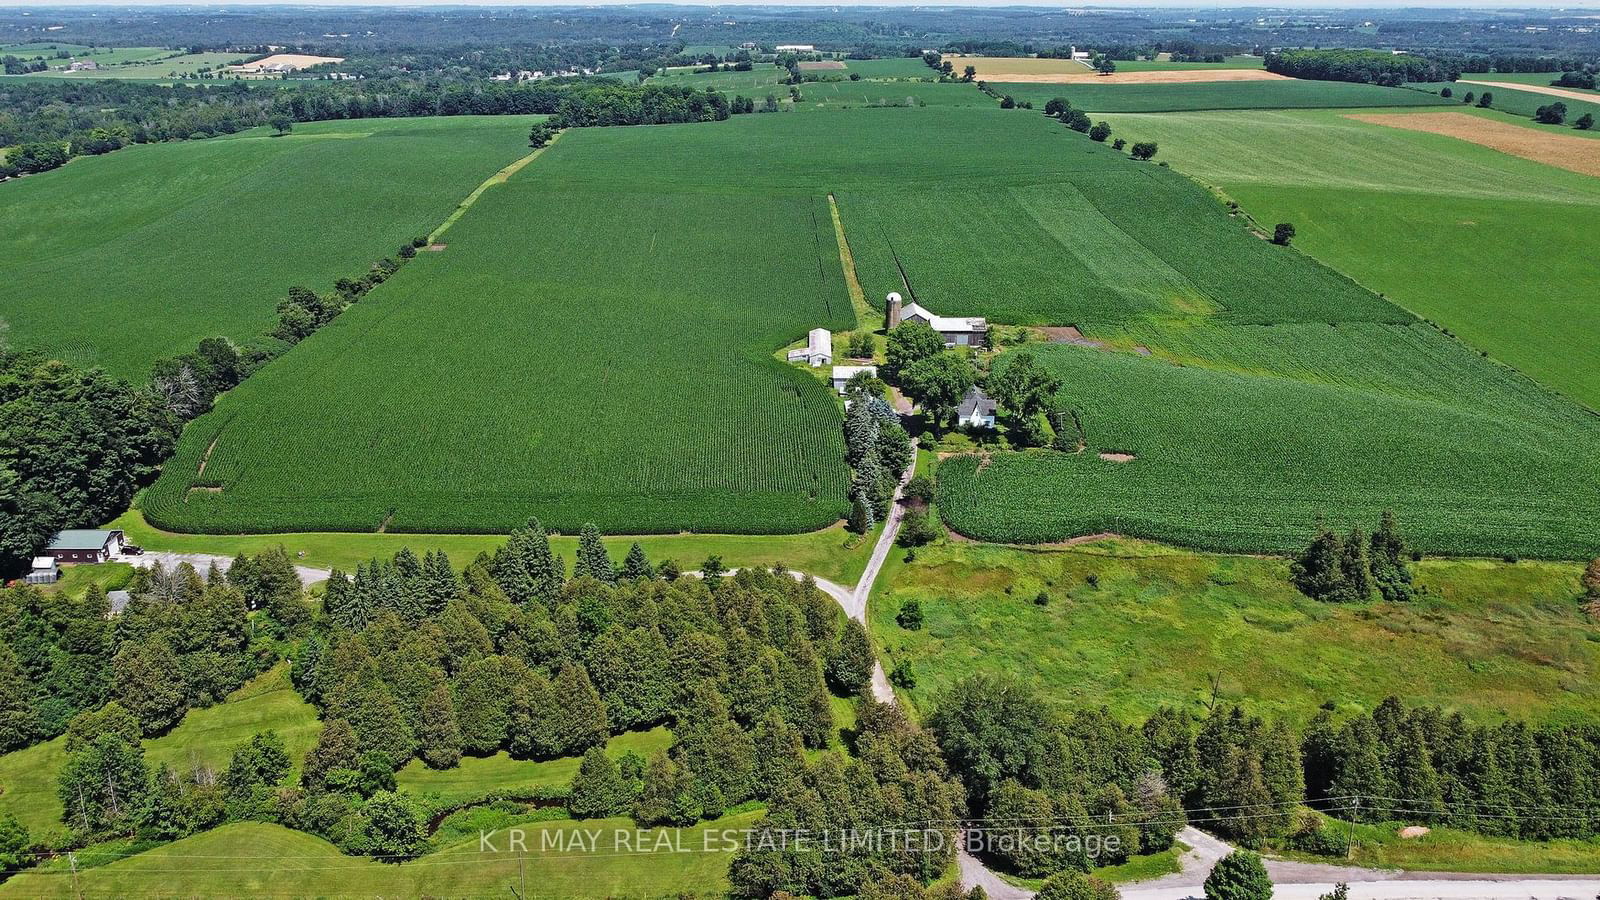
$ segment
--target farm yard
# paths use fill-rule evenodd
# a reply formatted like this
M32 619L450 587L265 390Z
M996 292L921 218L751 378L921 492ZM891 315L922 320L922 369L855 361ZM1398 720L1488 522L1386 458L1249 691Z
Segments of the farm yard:
M1600 216L1600 181L1451 137L1413 132L1362 121L1369 111L1262 111L1113 116L1110 121L1119 132L1156 140L1174 167L1224 192L1260 223L1293 222L1297 228L1296 246L1413 311L1443 324L1475 347L1594 408L1600 407L1600 351L1588 337L1600 328L1600 312L1575 299L1598 290L1590 260L1600 248L1600 238L1582 225ZM1499 112L1474 111L1487 131L1517 128L1539 141L1558 138L1595 143L1574 130L1537 130ZM1395 113L1390 109L1370 119L1380 122Z
M73 364L100 366L123 378L144 379L153 360L193 350L199 339L223 334L244 345L260 342L276 321L274 307L292 285L328 292L336 278L357 276L404 241L429 231L482 180L526 152L527 116L305 123L285 137L270 137L265 129L213 140L138 146L104 156L77 159L64 168L5 185L7 214L31 225L0 232L0 278L11 288L0 314L10 324L10 340L50 350Z

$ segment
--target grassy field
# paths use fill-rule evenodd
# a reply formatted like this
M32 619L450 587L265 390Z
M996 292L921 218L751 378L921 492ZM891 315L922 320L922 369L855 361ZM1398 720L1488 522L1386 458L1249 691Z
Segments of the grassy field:
M296 766L316 740L322 726L313 707L306 703L289 684L287 663L282 663L243 686L220 705L190 711L181 723L168 734L144 742L146 763L153 769L164 762L180 773L201 764L219 771L225 767L234 750L258 731L275 730L284 738L290 755ZM11 812L37 837L61 828L62 807L56 793L56 778L65 761L64 738L57 739L0 756L0 811Z
M1368 709L1392 693L1412 704L1437 704L1482 721L1510 715L1537 721L1587 721L1600 712L1600 634L1577 603L1579 566L1558 564L1424 561L1417 580L1428 592L1409 604L1329 605L1303 597L1288 584L1286 560L1191 554L1139 542L1105 541L1065 548L1013 548L953 542L919 550L915 563L892 559L869 606L869 622L886 667L909 661L918 682L908 697L925 712L944 688L972 672L1009 672L1035 684L1062 710L1103 704L1124 720L1137 721L1164 704L1203 713L1215 678L1221 698L1265 715L1303 724L1327 700L1344 714ZM921 631L902 630L894 620L902 601L919 600L926 620Z
M352 277L411 237L429 232L475 185L525 152L530 117L465 117L302 124L288 137L268 137L265 129L228 138L138 146L101 157L78 159L61 169L4 185L7 212L30 226L0 232L0 279L10 288L0 300L0 317L9 323L12 344L41 347L76 364L101 366L116 375L143 380L153 359L193 350L200 338L221 335L248 342L273 327L276 302L295 284L327 292L338 277Z
M1562 72L1526 73L1511 73L1480 72L1476 73L1461 73L1460 79L1475 81L1490 81L1516 83L1545 87L1549 87L1561 76ZM1600 101L1600 90L1570 87L1564 87L1561 89L1594 94Z
M136 52L126 55L120 50L112 60L93 55L82 58L95 60L100 66L93 70L66 71L67 60L50 60L53 68L47 71L6 78L39 79L101 79L167 81L192 77L204 71L213 72L231 64L241 63L248 58L248 54L225 52L186 53L149 48L134 48Z
M398 787L419 796L434 795L444 804L471 801L491 791L538 786L564 787L570 784L581 763L581 757L569 757L545 761L516 760L503 751L488 757L463 757L458 768L443 770L429 769L415 758L395 775ZM674 737L664 726L645 732L628 733L611 738L606 745L606 752L615 758L631 752L648 759L655 753L671 746Z
M992 85L998 92L1031 101L1037 109L1054 97L1066 97L1075 107L1094 112L1157 112L1220 109L1272 109L1439 105L1452 102L1423 91L1355 83L1301 80L1272 80L1181 84L1065 84L998 83Z
M81 874L75 881L68 870L20 875L0 886L0 897L113 897L118 898L228 896L275 897L413 896L504 897L516 888L523 897L719 896L727 890L726 872L731 854L725 839L752 825L761 812L741 813L690 828L637 833L631 820L558 821L525 825L526 853L511 851L508 836L499 835L486 852L474 838L408 863L395 865L345 856L323 839L274 825L245 823L230 824ZM580 829L598 833L598 838L574 850Z
M1471 873L1600 874L1600 841L1561 840L1542 842L1520 841L1436 826L1427 834L1411 838L1399 838L1399 824L1353 824L1324 817L1325 827L1340 835L1348 835L1352 845L1348 864L1377 868ZM1285 857L1313 862L1328 862L1326 857L1290 852Z
M407 546L420 553L431 548L445 551L458 568L464 568L480 553L491 553L506 541L503 534L433 534L317 532L229 535L189 534L160 531L147 523L136 509L106 525L124 530L129 541L150 550L218 555L231 557L283 546L297 564L314 568L339 568L347 572L374 558L387 558ZM621 561L636 540L656 564L672 558L684 569L696 568L708 556L719 555L727 566L782 566L850 585L863 573L877 530L863 539L838 526L792 535L737 535L715 534L623 535L603 539L612 557ZM575 559L576 535L552 536L551 547L566 560Z
M1174 167L1222 190L1265 226L1284 221L1297 225L1296 246L1410 309L1445 325L1471 344L1594 407L1600 407L1600 347L1587 337L1600 330L1600 308L1573 300L1600 291L1600 275L1590 262L1600 250L1600 234L1585 225L1600 217L1600 180L1505 154L1458 139L1366 124L1329 111L1117 115L1110 120L1117 132L1157 140ZM1487 120L1505 120L1499 112L1473 111Z

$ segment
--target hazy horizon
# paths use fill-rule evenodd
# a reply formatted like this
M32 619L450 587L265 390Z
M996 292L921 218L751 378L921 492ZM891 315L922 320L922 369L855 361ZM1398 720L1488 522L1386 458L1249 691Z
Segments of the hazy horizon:
M363 8L384 9L431 8L641 7L680 6L712 9L748 7L800 7L824 10L845 7L916 7L936 9L1029 7L1049 9L1107 10L1129 9L1216 10L1242 9L1267 10L1391 11L1402 9L1436 9L1546 11L1555 14L1600 15L1600 4L1585 6L1557 6L1536 2L1465 2L1441 0L1414 0L1337 5L1314 2L1233 2L1209 5L1174 3L1169 0L1114 0L1085 5L1005 0L931 4L907 0L874 0L870 2L798 3L787 0L743 0L731 4L706 0L678 0L668 3L642 3L629 0L591 0L587 2L529 2L525 0L420 0L375 3L368 0L321 0L317 2L283 2L279 0L226 0L204 3L183 3L170 0L132 0L112 4L99 0L14 0L0 4L0 10L20 10L104 8L114 9L163 7L198 11L234 7Z

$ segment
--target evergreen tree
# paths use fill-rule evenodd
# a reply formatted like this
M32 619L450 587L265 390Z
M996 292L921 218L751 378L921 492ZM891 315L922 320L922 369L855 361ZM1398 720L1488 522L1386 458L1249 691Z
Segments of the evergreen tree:
M375 679L342 686L329 706L328 715L333 718L344 718L348 721L357 738L358 753L373 751L381 752L398 764L402 764L414 755L416 748L415 734L398 707L390 690L380 681Z
M273 730L255 733L250 740L236 749L218 783L232 800L247 799L257 786L271 788L277 786L288 774L291 764L284 740Z
M112 661L112 675L113 691L119 703L137 717L146 735L161 734L176 724L188 709L188 701L178 656L164 639L156 638L143 642L125 642Z
M420 577L422 595L424 599L424 610L427 616L436 617L449 603L461 597L463 586L448 557L443 551L433 551L426 554L422 562Z
M1345 587L1339 564L1344 555L1343 543L1339 536L1325 526L1318 533L1308 548L1291 563L1291 581L1300 592L1313 599L1329 600Z
M510 694L513 681L507 677L502 657L489 657L467 664L454 683L454 703L463 751L478 756L491 755L504 744L508 735Z
M828 659L827 670L828 679L836 689L847 695L859 693L870 681L874 663L874 658L870 640L863 625L852 618L846 624L840 636L836 647Z
M30 839L27 828L11 813L0 814L0 872L11 873L23 868Z
M756 797L764 799L787 795L802 786L805 773L804 746L799 731L785 721L777 710L768 708L762 715L752 735L753 763L753 783Z
M1403 602L1411 599L1413 592L1413 577L1406 558L1407 550L1397 528L1395 517L1392 511L1384 510L1379 527L1370 537L1369 562L1373 582L1384 600L1392 602Z
M6 642L0 640L0 754L29 746L39 732L33 704L33 690L15 654Z
M621 571L621 578L625 580L650 579L654 577L655 572L644 550L638 542L634 542L630 548Z
M876 522L872 509L872 505L869 497L859 491L851 491L851 510L847 524L847 528L854 533L864 535L872 529Z
M612 817L625 814L632 807L633 796L616 763L599 747L592 747L585 753L573 781L567 806L574 817L579 819Z
M513 603L524 605L537 602L548 608L554 603L560 592L564 578L564 565L551 551L547 534L537 519L530 519L526 527L514 530L509 537L507 543L496 552L490 568L492 577Z
M1369 601L1373 588L1370 565L1367 555L1367 540L1360 527L1355 525L1343 543L1339 563L1341 586L1329 599L1335 602L1348 602L1359 603Z
M462 734L457 722L452 692L446 684L440 684L428 695L423 704L417 730L421 758L431 769L452 769L459 763L463 748Z
M115 734L104 734L88 747L68 756L58 777L58 795L63 807L62 822L84 833L127 832L134 825L149 787L149 777L141 746L127 742Z
M612 562L603 545L598 528L592 523L588 523L583 526L580 535L573 575L574 579L582 577L592 577L609 584L617 582L617 574Z
M561 667L553 684L556 704L551 713L551 733L555 746L555 752L563 756L579 755L592 747L603 746L609 735L605 705L582 666L568 661Z
M730 716L726 701L713 685L701 684L695 688L676 724L673 757L710 785L715 785L723 803L741 803L754 793L755 748L750 734L739 727Z
M512 687L509 712L508 752L516 759L544 759L562 755L555 729L558 711L555 690L549 679L539 672L531 672Z
M349 722L343 719L331 719L325 723L316 744L306 755L302 765L302 781L309 789L317 790L323 785L328 774L336 769L352 769L356 768L359 750L356 735Z
M1235 850L1216 863L1204 883L1204 900L1270 900L1273 893L1273 886L1259 855L1248 850Z
M153 775L147 796L138 816L138 828L141 836L156 840L175 840L189 834L182 787L176 776L167 764L163 763Z
M695 779L693 774L675 762L664 752L657 752L650 760L646 770L643 787L633 809L633 817L641 826L648 827L663 825L689 826L700 818L701 808L695 805Z

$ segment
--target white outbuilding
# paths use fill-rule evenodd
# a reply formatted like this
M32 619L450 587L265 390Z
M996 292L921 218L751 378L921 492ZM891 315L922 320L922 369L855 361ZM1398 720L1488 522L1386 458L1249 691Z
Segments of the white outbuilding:
M793 363L803 362L813 368L831 364L833 360L832 337L830 330L818 327L811 330L808 335L808 342L806 347L788 351L787 360Z
M872 377L877 377L877 367L873 365L857 365L853 366L834 366L831 375L832 386L837 393L844 394L847 385L852 378L859 373L865 373Z

